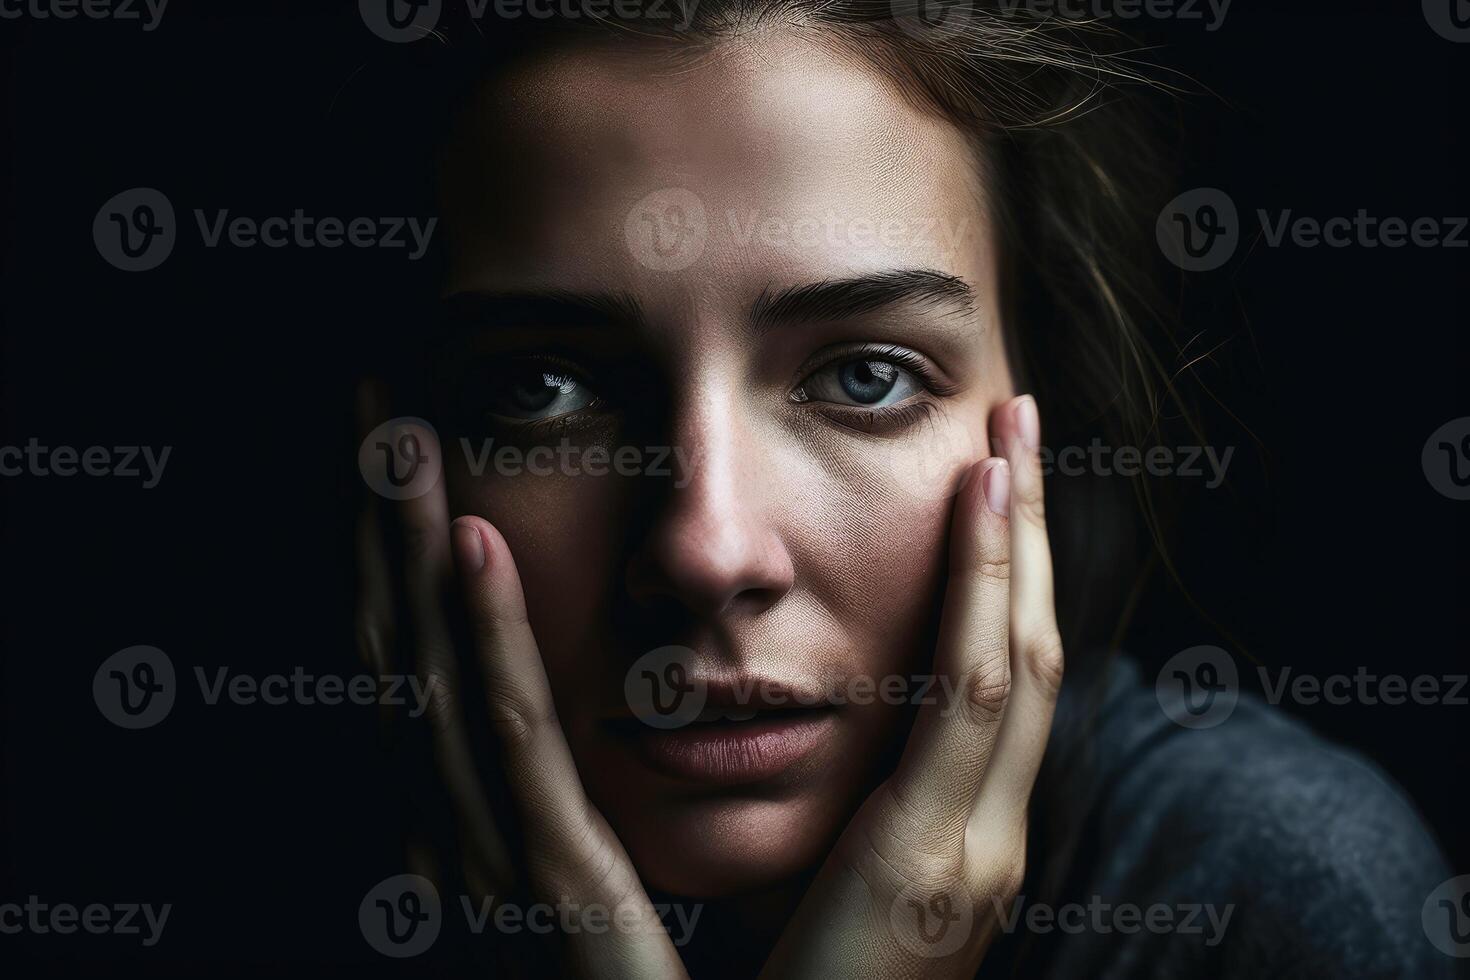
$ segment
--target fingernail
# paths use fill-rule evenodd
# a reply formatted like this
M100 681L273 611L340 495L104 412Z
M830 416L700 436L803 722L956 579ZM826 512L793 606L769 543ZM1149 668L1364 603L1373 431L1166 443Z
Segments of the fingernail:
M1008 516L1010 489L1010 479L1009 466L1003 458L999 458L983 473L982 486L987 505L992 512L1001 516Z
M1038 408L1033 396L1025 395L1019 401L1015 410L1018 433L1025 449L1032 451L1038 449L1040 442L1040 429Z
M456 561L463 574L471 574L479 572L484 567L485 559L482 535L473 523L457 520L453 526L452 545Z

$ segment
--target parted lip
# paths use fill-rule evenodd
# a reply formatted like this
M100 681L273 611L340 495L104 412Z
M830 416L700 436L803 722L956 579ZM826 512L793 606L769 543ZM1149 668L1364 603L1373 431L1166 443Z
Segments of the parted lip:
M703 709L689 724L720 721L746 721L764 713L836 708L839 704L831 690L819 684L807 681L797 682L756 675L692 675L683 682L695 688L703 687ZM602 722L618 727L630 724L637 727L643 724L625 701L606 710Z
M706 706L705 712L681 727L665 730L653 728L633 717L606 722L607 730L651 771L676 783L726 789L801 778L835 734L840 708L826 703L810 706L793 703L760 710L744 707Z

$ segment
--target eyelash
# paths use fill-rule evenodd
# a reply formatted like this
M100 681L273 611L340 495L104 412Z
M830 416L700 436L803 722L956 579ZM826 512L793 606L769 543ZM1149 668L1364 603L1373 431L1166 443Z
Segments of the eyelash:
M514 357L522 367L542 367L568 375L590 392L591 402L574 411L542 419L522 420L481 412L476 413L481 421L516 433L527 440L540 441L556 437L576 429L606 410L608 403L587 381L587 372L574 361L550 352L538 352ZM911 373L929 394L941 398L956 392L960 387L940 378L925 357L911 350L892 344L866 343L830 349L803 365L796 374L793 395L817 372L835 365L863 359L889 362ZM874 409L828 402L812 402L792 397L792 401L847 427L868 433L898 431L931 418L940 410L935 401L913 398L898 404ZM498 372L497 383L505 383L508 372Z
M810 361L797 372L798 380L792 391L797 391L815 372L840 364L862 359L890 362L910 372L932 396L942 398L957 392L960 387L939 377L926 358L909 349L890 344L867 343L843 347L823 352L820 360ZM933 418L940 410L940 406L932 400L911 399L895 405L872 409L827 402L811 402L792 398L838 424L867 433L900 431L920 422Z
M513 375L511 365L521 370L533 369L568 376L589 393L590 399L587 404L573 411L540 419L518 419L492 412L483 407L482 394L478 393L461 395L464 406L462 410L467 427L480 428L485 426L515 433L517 437L530 442L538 442L553 438L575 429L604 410L608 402L587 382L588 372L575 361L550 351L509 355L507 367L480 374L479 385L500 386L509 384Z

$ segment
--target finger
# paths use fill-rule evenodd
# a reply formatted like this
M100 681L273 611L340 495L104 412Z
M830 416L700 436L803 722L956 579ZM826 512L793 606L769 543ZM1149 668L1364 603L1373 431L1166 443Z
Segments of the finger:
M357 582L356 628L359 654L364 663L378 675L389 673L394 647L394 622L392 604L391 573L383 536L382 499L365 485L360 495L356 526ZM371 379L364 379L358 386L356 402L357 427L359 440L365 439L382 418L386 403L381 386Z
M1011 695L989 771L985 776L976 808L981 828L988 822L1018 817L1022 822L1045 751L1062 678L1063 662L1062 646L1055 616L1052 562L1045 518L1043 479L1039 455L1040 427L1036 401L1029 395L1012 400L996 412L994 430L1009 459L1012 473L1011 518Z
M447 788L463 845L471 857L482 864L485 875L502 886L513 879L513 867L476 766L463 711L460 676L447 607L452 581L452 567L449 550L448 505L442 477L428 492L396 502L394 512L403 566L403 588L414 666L426 698L425 712L430 728L436 765ZM414 428L413 434L424 446L434 434Z
M530 627L519 577L506 542L493 526L478 517L461 517L454 522L452 536L454 557L464 590L471 634L484 679L489 717L499 741L511 794L521 812L533 886L542 896L604 906L624 925L601 933L580 932L567 935L569 947L581 970L593 976L679 976L683 968L623 848L587 798L558 718L545 668Z
M1008 649L1010 592L1010 541L1005 513L1010 471L1006 460L992 457L975 464L956 500L950 539L949 574L934 668L943 694L921 707L903 757L889 785L898 804L932 832L959 844L1005 713L1011 681Z
M504 538L487 522L477 517L460 517L453 523L452 536L455 560L465 593L472 641L483 675L491 722L505 756L507 773L521 801L544 815L560 821L581 819L589 808L558 720L549 684L529 622L517 571ZM586 829L568 824L559 828L575 835Z

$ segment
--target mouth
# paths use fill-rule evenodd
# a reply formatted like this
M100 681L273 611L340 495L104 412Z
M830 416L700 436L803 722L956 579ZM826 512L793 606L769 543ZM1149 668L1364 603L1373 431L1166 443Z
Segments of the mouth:
M730 688L710 684L704 708L687 723L675 728L654 728L634 717L621 717L604 722L606 730L626 743L636 757L654 771L678 781L714 786L741 786L771 780L798 768L835 734L838 706L828 703L785 703L777 705L754 705L736 700Z

